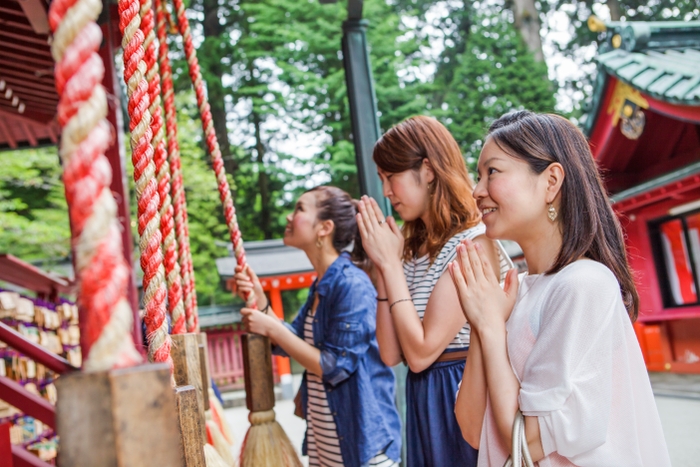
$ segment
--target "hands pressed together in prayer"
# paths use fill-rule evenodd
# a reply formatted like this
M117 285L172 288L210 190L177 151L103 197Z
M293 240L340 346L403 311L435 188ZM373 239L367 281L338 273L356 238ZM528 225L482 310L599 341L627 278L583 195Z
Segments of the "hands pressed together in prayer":
M517 278L517 269L511 269L506 276L504 289L502 288L482 246L467 239L458 244L456 261L450 262L449 269L456 288L464 315L473 328L480 332L485 329L494 329L503 328L513 309L517 295L519 284Z
M390 216L385 218L376 201L368 196L363 196L359 203L359 212L356 216L364 250L377 269L382 273L389 267L402 267L402 261L404 242L404 237L394 218Z

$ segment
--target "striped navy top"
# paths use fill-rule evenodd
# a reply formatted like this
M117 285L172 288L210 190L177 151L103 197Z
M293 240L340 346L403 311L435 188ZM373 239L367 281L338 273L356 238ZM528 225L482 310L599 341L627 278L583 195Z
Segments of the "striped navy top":
M472 239L485 234L485 227L483 223L479 223L478 225L458 233L449 239L431 265L429 255L425 255L419 258L414 258L409 261L405 261L403 267L410 294L420 319L423 320L427 304L431 294L438 280L447 270L448 264L456 258L456 248L463 239ZM465 323L453 340L448 344L447 349L461 349L469 346L470 338L470 323ZM498 246L500 277L501 281L504 280L506 272L512 267L512 263L498 242L496 242Z
M308 402L307 407L307 453L309 457L309 467L344 467L337 432L336 422L328 404L326 392L321 377L307 371ZM306 316L303 335L304 341L311 345L315 346L312 327L314 314L310 312ZM394 467L399 465L382 453L369 460L369 467Z

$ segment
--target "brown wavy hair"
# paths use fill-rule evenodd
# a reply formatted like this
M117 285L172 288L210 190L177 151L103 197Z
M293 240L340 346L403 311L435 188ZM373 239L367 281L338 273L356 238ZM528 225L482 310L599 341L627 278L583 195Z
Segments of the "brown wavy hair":
M373 160L381 170L390 173L398 173L410 170L418 172L425 158L429 160L435 176L432 185L429 212L431 225L429 230L420 218L404 223L403 232L405 240L404 259L408 260L417 256L420 248L425 245L431 261L435 259L446 242L454 235L479 223L481 216L472 194L473 186L468 174L464 159L457 143L445 126L433 118L424 116L414 116L403 121L386 132L374 146Z
M622 228L612 208L585 136L577 127L565 118L552 114L538 114L527 111L517 111L502 116L491 125L488 135L504 152L527 163L535 174L540 174L551 164L557 162L563 166L565 176L561 189L561 204L558 217L563 238L562 247L553 265L545 274L553 274L580 258L584 257L600 262L609 268L617 278L626 309L632 320L636 319L639 307L639 298L628 261Z

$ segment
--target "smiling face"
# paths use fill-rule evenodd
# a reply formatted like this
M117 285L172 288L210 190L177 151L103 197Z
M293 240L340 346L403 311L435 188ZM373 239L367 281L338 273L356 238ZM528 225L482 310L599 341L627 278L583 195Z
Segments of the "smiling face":
M290 246L305 250L315 244L323 227L322 223L317 220L317 211L316 194L312 192L307 192L300 196L296 204L294 211L287 216L287 223L284 234L284 244Z
M388 198L395 210L404 221L413 221L420 218L425 222L429 212L430 202L430 189L429 184L434 180L434 174L427 160L426 159L418 170L408 170L396 173L391 173L378 169L378 173L382 183L384 196Z
M536 174L525 161L511 156L502 150L490 136L486 141L478 161L478 182L473 193L482 214L482 219L486 227L486 233L490 238L505 239L521 242L530 236L537 235L548 227L547 207L552 196L548 181L549 171L545 170L542 174Z

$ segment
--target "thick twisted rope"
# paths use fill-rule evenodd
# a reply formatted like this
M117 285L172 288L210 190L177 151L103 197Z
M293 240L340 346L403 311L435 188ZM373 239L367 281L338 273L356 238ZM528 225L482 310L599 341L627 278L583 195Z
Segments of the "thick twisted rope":
M76 274L79 280L79 303L85 311L85 333L82 351L85 358L83 367L87 371L99 371L135 365L142 360L132 341L133 313L126 297L130 271L123 255L120 230L117 220L117 206L110 190L112 171L104 153L112 141L111 129L106 119L107 107L106 93L101 84L104 74L104 65L97 52L102 40L102 32L95 22L102 9L101 0L53 0L49 12L49 22L53 32L52 53L56 63L55 80L59 96L58 119L62 129L61 145L59 152L63 162L65 191L72 225L72 238L76 259Z
M198 332L199 330L194 273L189 241L189 234L186 204L181 167L181 161L178 140L176 112L171 68L168 55L167 34L166 24L169 16L163 1L156 0L157 20L157 32L159 43L159 58L162 80L162 88L166 119L166 125L168 144L168 158L172 183L172 193L174 201L175 228L179 250L179 257L185 303L186 326L188 332Z
M130 118L132 157L138 209L138 229L140 237L141 266L144 272L143 282L145 311L144 321L147 327L148 351L149 360L153 362L166 362L172 367L172 360L170 355L171 341L167 326L165 305L166 293L161 245L160 218L158 210L160 203L155 176L155 167L153 156L150 106L147 81L144 77L146 70L143 45L145 35L140 29L139 0L119 0L120 25L123 36L124 78L127 85L128 107Z
M238 224L236 214L224 168L224 164L214 128L212 115L207 99L205 86L201 74L195 49L192 40L189 22L185 13L185 8L182 0L174 0L179 31L183 38L184 48L189 69L189 74L194 86L207 145L211 158L212 165L216 175L220 197L224 210L224 214L233 247L234 254L238 265L245 267L247 263L241 234ZM257 308L254 293L249 293L245 298L247 307Z
M161 104L161 88L154 30L154 14L151 0L141 0L141 29L145 37L144 45L147 70L146 76L149 87L152 138L151 142L154 148L154 161L157 174L158 190L160 202L159 211L161 222L160 226L163 239L163 247L165 254L164 260L168 293L168 305L172 320L172 334L181 334L186 332L185 323L185 315L182 297L182 291L180 267L178 263L178 248L175 240L173 214L174 211L170 195L171 186L170 179L170 172L164 138Z

